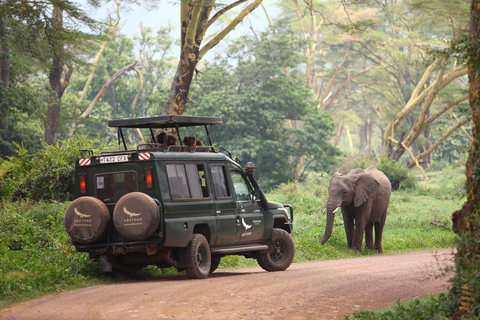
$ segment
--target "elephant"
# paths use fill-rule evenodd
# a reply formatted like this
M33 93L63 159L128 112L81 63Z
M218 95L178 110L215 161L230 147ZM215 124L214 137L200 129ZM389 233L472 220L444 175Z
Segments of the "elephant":
M391 185L390 181L385 174L374 167L370 166L364 170L358 168L350 170L347 174L343 175L337 172L333 176L330 182L328 190L329 195L326 207L327 215L327 219L325 232L321 241L322 245L330 238L332 231L335 213L340 206L342 212L347 239L348 247L355 250L357 252L361 252L363 237L365 231L366 249L376 249L379 253L383 253L382 246L382 234L386 218L391 192ZM375 246L373 243L373 227L375 227Z

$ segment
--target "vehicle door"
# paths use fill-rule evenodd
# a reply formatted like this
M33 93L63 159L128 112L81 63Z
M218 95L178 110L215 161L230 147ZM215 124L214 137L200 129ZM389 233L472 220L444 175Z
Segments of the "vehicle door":
M258 201L253 198L253 189L248 181L242 171L235 169L230 169L231 177L234 191L234 195L236 199L237 222L240 227L240 231L238 235L237 241L242 242L254 242L263 238L264 232L264 218L263 209Z
M232 193L227 180L227 167L223 164L210 164L210 171L214 196L217 230L217 236L215 241L215 245L230 244L236 242L238 231L240 227L236 217L236 203L233 198Z
M166 233L168 234L167 245L174 245L183 244L191 239L184 230L190 226L192 229L194 223L200 223L215 226L216 220L214 213L214 203L208 191L205 176L205 167L204 163L198 162L168 162L164 165L169 188L165 188L169 194L171 201L166 201L167 197L164 195L164 217L166 225ZM212 239L207 240L212 241Z

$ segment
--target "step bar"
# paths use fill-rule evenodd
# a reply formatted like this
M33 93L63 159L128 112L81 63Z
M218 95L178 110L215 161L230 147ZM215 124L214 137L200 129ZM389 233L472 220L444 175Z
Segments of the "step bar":
M268 245L245 245L243 246L231 247L227 247L211 248L211 253L214 254L232 254L241 252L262 251L268 250Z

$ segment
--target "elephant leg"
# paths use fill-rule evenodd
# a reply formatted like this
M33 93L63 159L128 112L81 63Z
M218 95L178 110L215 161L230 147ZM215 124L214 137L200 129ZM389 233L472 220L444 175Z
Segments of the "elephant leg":
M346 211L342 210L342 213L344 221L344 226L346 234L347 240L348 248L353 249L354 226L354 222L353 215Z
M361 252L362 247L363 237L367 223L366 224L366 219L363 219L360 217L355 220L355 231L354 236L353 249L357 252Z
M378 252L379 253L383 253L382 244L382 238L383 230L386 219L386 210L385 212L382 216L382 218L380 222L376 222L375 225L375 248Z
M372 221L371 223L367 223L365 230L365 237L366 245L366 249L374 249L373 240L373 227L374 223Z

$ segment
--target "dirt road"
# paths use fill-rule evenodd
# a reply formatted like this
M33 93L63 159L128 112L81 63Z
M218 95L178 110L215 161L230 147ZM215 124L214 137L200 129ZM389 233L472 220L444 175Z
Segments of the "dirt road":
M158 280L100 286L54 295L15 306L0 313L0 319L80 319L84 320L111 319L290 319L344 319L345 315L359 311L377 309L392 305L398 300L402 302L447 291L447 277L436 278L444 267L452 264L452 250L444 250L436 252L423 252L391 256L386 255L344 260L294 264L287 271L270 273L264 272L260 267L256 268L216 272L204 280L187 280L185 276L171 277Z

